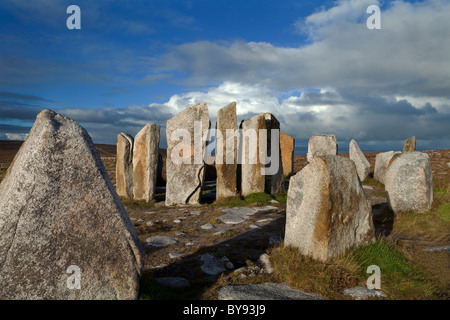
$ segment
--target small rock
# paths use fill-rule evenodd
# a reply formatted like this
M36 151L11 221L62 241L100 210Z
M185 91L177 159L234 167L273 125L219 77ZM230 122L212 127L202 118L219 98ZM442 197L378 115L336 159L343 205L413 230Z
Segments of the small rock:
M276 200L273 199L268 202L274 204L278 204L280 203Z
M210 230L214 228L214 225L212 224L207 223L209 224L202 225L200 228L204 230Z
M146 241L146 245L150 246L161 247L165 247L174 244L178 242L178 239L168 236L152 236L154 237L147 238Z
M169 256L172 259L179 258L185 255L185 253L177 253L171 252L170 251Z
M216 275L222 272L226 271L226 269L223 264L224 263L220 261L212 255L210 254L203 254L200 259L205 263L201 266L201 269L205 274L210 275Z
M272 244L277 244L282 242L281 236L277 235L271 235L269 238L269 244L274 245Z
M387 298L387 295L383 292L379 290L373 289L369 289L366 287L359 286L353 288L345 289L343 292L344 295L348 295L350 296L356 300L365 300L369 298L370 297Z
M363 189L368 190L372 190L375 189L371 186L367 185L362 185L363 187Z
M188 242L184 244L186 245L184 246L192 246L196 244L193 242Z
M173 288L185 288L190 286L190 284L188 280L184 278L180 277L164 277L160 278L155 278L156 282L157 282L161 285Z
M181 220L180 219L176 219L172 221L177 224L181 223Z
M183 232L176 232L175 235L178 236L183 236L186 234Z
M190 211L190 214L193 215L200 215L201 213L201 211L199 210L193 210L195 211Z
M255 224L251 224L249 227L252 229L261 229L263 228Z
M145 224L149 227L150 227L154 225L155 223L153 221L149 221Z
M273 268L270 261L269 257L270 256L264 253L259 258L259 262L262 264L264 272L268 274L272 274L273 272Z
M144 220L140 218L140 219L137 220L137 222L144 222Z
M425 247L424 251L429 252L450 252L450 245L444 245L442 246L426 248Z
M220 260L224 265L227 269L234 269L234 266L232 262L231 264L231 261L225 256L220 259Z
M150 214L148 215L153 214L156 212L143 212L146 214Z
M219 290L218 297L219 300L321 300L324 298L315 294L307 293L301 290L294 290L285 284L277 283L264 283L262 284L234 285L230 285L223 287Z

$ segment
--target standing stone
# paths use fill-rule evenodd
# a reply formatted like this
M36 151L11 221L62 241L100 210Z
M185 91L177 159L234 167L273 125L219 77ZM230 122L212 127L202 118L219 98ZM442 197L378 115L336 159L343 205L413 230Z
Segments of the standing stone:
M288 191L285 236L285 244L297 247L302 254L321 261L327 261L336 256L343 254L347 248L353 247L373 239L374 235L371 206L360 184L353 161L347 158L336 156L316 157L304 168L290 179L290 183Z
M220 146L217 142L217 135L216 138L216 172L217 176L216 193L216 200L222 200L236 196L237 192L237 148L239 141L239 136L235 137L234 133L237 129L236 110L236 103L233 102L218 111L216 126L222 137L222 145ZM233 129L233 133L229 131Z
M395 213L406 212L424 212L430 210L433 202L433 186L431 166L428 154L419 152L408 152L396 155L392 158L391 163L385 175L385 185L388 202L390 207Z
M400 154L402 152L387 151L389 152L383 152L379 153L376 155L374 171L374 178L384 184L385 184L385 175L388 168L391 160L394 155L396 154Z
M334 134L329 135L323 134L315 135L311 137L308 143L308 147L307 158L308 163L312 161L313 158L328 155L337 155L338 151L338 147L336 137Z
M142 247L126 211L119 199L112 183L88 133L74 121L49 110L44 110L38 114L35 124L17 154L0 188L0 299L134 299L138 297L139 279L142 272L144 259Z
M403 152L412 152L416 151L416 138L417 137L413 136L404 141L406 142L404 144Z
M204 103L191 106L167 121L166 134L168 147L167 151L166 168L167 183L166 186L166 205L200 204L201 187L204 180L205 168L203 157L205 153L207 134L210 127L210 123L207 106Z
M369 175L370 171L370 164L360 149L358 145L355 140L351 140L349 147L349 158L354 161L354 162L356 166L357 172L361 182L365 180Z
M134 183L133 191L135 200L144 200L148 202L154 200L157 176L159 152L160 130L160 126L150 123L148 123L144 128L139 131L135 138L133 156L133 185Z
M284 182L283 171L279 141L279 130L280 126L278 121L271 113L262 113L249 119L243 120L241 123L240 153L241 173L241 194L245 196L252 193L263 192L274 194L280 193L284 190L283 186ZM278 130L278 137L274 137L275 144L272 147L272 133L271 129Z
M133 142L134 140L132 136L126 133L120 133L117 137L117 145L116 168L116 191L119 196L129 198L133 198Z
M252 193L261 192L265 192L265 177L260 173L264 166L261 162L261 160L264 156L264 150L260 150L260 140L261 130L266 128L265 118L264 115L257 115L242 121L240 126L241 132L240 151L241 163L240 167L241 171L241 195L246 196Z
M264 113L262 114L265 118L267 134L266 141L266 149L264 150L264 154L267 160L264 161L265 165L265 187L264 191L269 194L278 194L284 191L284 186L283 165L281 157L280 136L280 123L272 113ZM273 133L275 136L272 138Z
M291 175L294 171L294 157L295 139L287 134L281 131L280 136L280 142L281 154L283 170L283 176L287 176Z

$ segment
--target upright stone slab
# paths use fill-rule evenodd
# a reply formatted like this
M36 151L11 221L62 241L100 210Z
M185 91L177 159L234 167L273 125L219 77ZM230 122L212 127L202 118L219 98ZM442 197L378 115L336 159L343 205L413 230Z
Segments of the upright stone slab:
M433 202L433 182L430 161L428 154L419 152L405 152L407 153L397 154L391 159L391 163L385 175L385 186L388 202L390 207L395 213L408 212L424 212L430 210Z
M321 134L319 135L315 135L311 137L308 143L308 147L307 158L308 163L312 161L313 158L328 155L337 155L338 151L338 147L336 137L334 134L326 135L328 134Z
M167 183L166 186L166 205L200 204L201 187L204 180L205 166L203 159L206 147L206 135L210 127L210 123L207 106L204 103L191 106L167 121L166 134L168 147L167 151L166 168Z
M139 200L144 200L148 202L154 200L158 169L159 146L160 136L160 126L150 123L148 123L144 128L139 131L135 138L133 156L133 187L134 199Z
M336 156L315 157L308 165L290 179L290 184L288 188L285 236L285 244L297 247L302 254L321 261L327 261L344 253L346 249L374 239L374 230L372 220L372 212L370 203L361 187L353 161L347 158Z
M263 192L265 191L265 177L261 174L261 170L265 168L261 160L264 156L264 151L260 147L260 140L261 130L266 129L265 116L261 114L242 121L240 126L241 132L241 138L239 154L240 159L241 181L241 195L246 196L252 193Z
M349 147L349 158L354 161L354 162L356 166L357 172L361 182L365 180L369 175L370 171L370 164L367 159L362 152L359 147L355 140L351 140Z
M119 196L129 198L133 198L133 148L134 140L132 136L126 133L121 133L117 136L116 169L116 191Z
M270 113L262 113L249 119L241 121L241 145L240 149L241 175L241 194L245 196L252 193L263 192L274 194L282 192L284 183L283 172L279 142L280 125L277 119ZM272 134L276 134L272 140ZM274 139L275 145L271 144ZM272 133L272 129L277 131Z
M0 299L133 299L138 297L139 282L144 260L142 247L126 211L120 201L88 133L75 122L52 111L45 110L38 114L36 121L27 138L18 152L0 188Z
M416 137L414 136L411 137L405 140L403 151L404 152L412 152L416 151Z
M235 137L235 132L237 131L236 108L236 103L233 102L218 111L217 117L216 128L220 133L222 140L220 145L218 140L219 132L216 136L216 165L215 163L217 177L216 192L216 200L222 200L236 196L237 192L237 149L239 141L239 136Z
M394 155L399 154L402 152L387 151L389 152L382 152L377 154L375 160L374 174L374 178L384 184L385 184L385 175L388 168L391 160Z
M267 134L266 135L266 150L263 151L266 158L265 162L265 187L264 192L271 194L278 194L284 191L284 186L283 165L281 157L280 136L280 123L272 113L263 113L265 118Z
M281 131L280 136L280 142L281 154L283 170L283 176L287 176L291 175L294 171L294 157L295 139L287 134Z

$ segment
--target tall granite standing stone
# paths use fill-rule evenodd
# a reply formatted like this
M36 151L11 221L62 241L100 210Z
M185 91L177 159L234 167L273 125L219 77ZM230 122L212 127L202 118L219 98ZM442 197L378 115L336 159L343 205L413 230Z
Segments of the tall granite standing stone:
M385 184L386 194L390 208L396 213L407 212L424 212L430 210L433 202L433 182L430 161L428 154L419 152L406 152L400 154L394 155L384 178Z
M291 175L294 171L294 157L295 139L287 134L281 131L280 136L280 142L281 154L283 169L283 176L287 176Z
M160 131L160 126L149 122L136 136L134 141L133 162L133 192L135 200L144 200L148 202L154 200L157 177L159 151Z
M204 180L205 168L205 164L203 160L206 148L207 133L210 127L210 122L207 105L203 103L191 106L167 121L166 133L168 146L166 164L166 175L167 179L166 190L166 205L200 204L201 187Z
M414 136L411 137L405 140L403 151L404 152L412 152L416 151L416 137Z
M243 120L240 127L241 129L240 147L239 154L241 166L241 194L245 196L252 193L263 192L274 194L281 193L284 189L283 185L284 183L283 171L279 141L279 130L280 126L278 121L271 113L262 113L249 119ZM277 130L278 134L278 139L272 139L272 129ZM272 146L272 140L277 141Z
M132 136L126 133L121 133L117 136L116 175L116 191L119 196L129 198L133 198L133 148L134 140Z
M344 253L346 249L372 240L374 236L371 205L363 190L358 178L354 163L350 159L338 156L315 157L308 165L290 179L290 183L288 191L285 236L285 244L297 247L302 254L321 261L327 261Z
M281 156L280 137L280 123L272 113L264 113L262 114L265 118L266 128L266 149L263 151L266 158L265 162L265 192L271 194L278 194L284 191L284 186L283 165Z
M27 138L19 150L0 187L0 299L134 299L138 297L139 279L143 269L144 255L141 244L125 209L118 198L112 183L88 133L74 121L49 110L44 110L38 114L36 121Z
M370 164L367 159L362 152L359 147L355 140L351 140L349 147L349 158L354 161L360 181L364 181L369 175L370 171Z
M218 111L217 117L216 128L222 138L222 140L220 145L216 135L216 165L215 163L217 177L216 192L216 200L222 200L236 196L237 192L237 149L240 138L235 136L234 132L237 131L236 108L236 103L233 102Z
M382 152L377 154L375 160L374 174L374 178L384 184L385 184L385 175L388 168L391 160L394 155L399 154L402 152L387 151L389 152Z
M313 158L328 155L337 155L338 151L338 146L335 134L326 135L328 134L318 134L320 135L315 135L311 137L308 143L308 147L307 158L308 163L312 161Z

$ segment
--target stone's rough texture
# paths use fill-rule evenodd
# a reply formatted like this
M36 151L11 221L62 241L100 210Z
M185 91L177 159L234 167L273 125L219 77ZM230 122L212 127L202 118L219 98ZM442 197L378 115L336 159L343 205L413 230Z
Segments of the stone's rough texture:
M315 294L305 292L301 290L294 290L285 284L277 283L264 283L262 284L234 285L229 285L221 288L218 293L218 299L221 300L323 300L323 297Z
M326 156L315 158L298 173L291 178L288 190L285 237L285 244L297 247L301 253L322 261L328 261L332 258L341 254L347 249L373 239L374 235L371 206L360 184L353 161L347 158L336 156Z
M267 133L266 137L267 141L266 146L266 150L264 150L265 157L272 159L269 161L264 161L264 163L269 162L266 166L265 179L265 187L264 192L271 194L278 194L284 191L284 186L283 165L281 156L280 137L280 124L273 114L269 113L263 113L265 120ZM272 140L272 134L277 134L277 136L274 136ZM276 132L272 132L273 129Z
M379 153L376 155L374 171L374 178L384 184L385 184L385 175L388 168L391 160L394 155L396 154L400 154L402 152L387 151L389 152L383 152Z
M0 188L0 299L137 299L140 276L143 268L143 250L127 213L119 199L88 133L74 121L47 109L38 114L35 124L16 156ZM70 265L77 265L81 272L81 290L70 290L67 285L73 273L66 273Z
M334 134L330 135L320 134L322 135L315 135L311 137L308 143L308 147L307 158L308 163L312 161L313 158L322 156L331 155L338 155L338 147L336 137Z
M278 208L273 206L266 206L264 207L235 207L229 208L222 210L225 214L217 218L222 222L226 224L238 224L243 222L249 218L252 215L258 212L261 213L267 213L272 212L278 210Z
M240 125L241 131L241 147L240 151L241 163L240 167L241 173L241 195L245 196L257 192L264 192L265 188L265 177L261 173L261 169L265 167L260 161L264 156L264 150L261 150L259 142L260 140L261 130L266 129L265 118L263 115L256 115L249 119L243 120ZM256 136L258 143L253 142Z
M166 173L167 179L165 204L170 205L199 204L201 192L201 186L204 180L205 166L203 159L206 147L206 134L210 127L210 121L206 104L196 104L186 109L174 117L167 121L166 133L168 146L166 164ZM182 137L175 131L180 129L190 133L190 141L185 140L189 137ZM197 122L198 128L196 137L194 132L195 122Z
M220 131L222 138L222 147L219 151L219 143L216 144L216 173L217 177L216 194L216 200L224 200L231 197L235 197L237 193L237 149L239 141L239 136L235 137L234 133L237 129L236 110L236 103L234 102L218 110L216 126L217 130ZM232 134L230 130L234 130Z
M406 139L404 145L403 152L412 152L416 151L416 138L417 137L413 136L410 138Z
M154 200L157 176L159 151L160 131L160 127L161 126L149 123L136 135L134 143L133 160L133 180L134 188L133 186L134 199L149 201Z
M425 248L424 251L429 252L450 252L450 245L442 245L444 246L433 247Z
M396 155L391 159L391 163L387 171L384 179L385 183L386 194L390 208L396 213L403 212L424 212L430 210L433 200L433 183L431 167L429 157L427 154L419 152L409 152Z
M280 124L277 119L270 113L262 113L249 119L243 120L240 125L241 131L241 154L239 155L242 163L240 167L241 173L241 194L245 196L252 193L263 192L274 194L281 193L284 189L284 181L280 147L278 138L272 147L271 138L272 130L277 130L279 135ZM269 162L269 156L272 161Z
M349 158L354 161L360 181L364 181L369 175L370 171L370 164L360 149L358 145L355 140L351 140L349 147Z
M350 296L356 300L366 300L371 297L376 298L387 298L387 295L383 292L379 290L372 289L368 289L367 287L358 286L358 287L351 288L343 290L343 294L346 295Z
M291 175L294 171L294 157L295 139L287 134L281 131L280 136L280 145L282 162L283 170L283 176L287 176Z
M123 197L132 198L133 196L133 148L134 140L132 136L126 133L120 133L117 137L116 179L116 190L118 195Z

